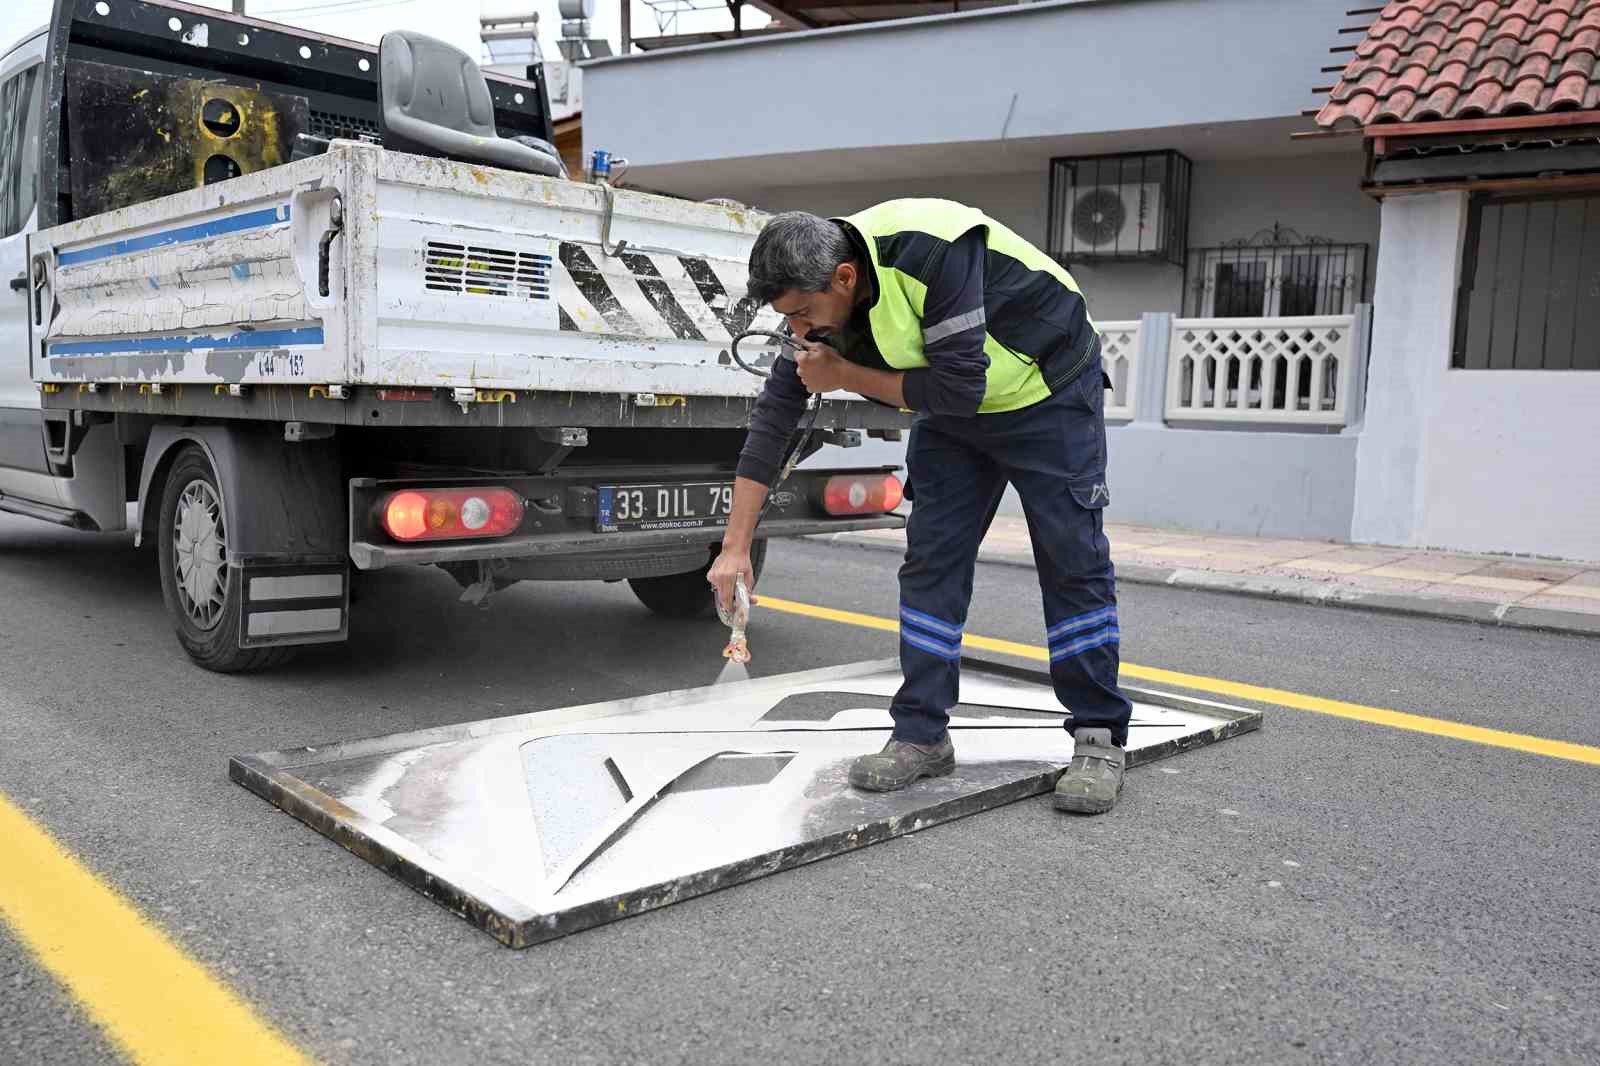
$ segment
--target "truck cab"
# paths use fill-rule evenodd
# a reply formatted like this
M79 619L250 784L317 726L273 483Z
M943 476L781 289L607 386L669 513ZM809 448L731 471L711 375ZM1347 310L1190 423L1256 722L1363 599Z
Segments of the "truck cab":
M36 508L41 518L72 509L61 493L71 491L70 483L54 474L47 458L41 391L32 379L28 353L27 283L28 279L28 234L36 229L44 100L44 63L48 32L43 28L25 37L0 58L0 276L8 286L0 295L0 334L6 356L0 360L0 497L9 503L8 509Z

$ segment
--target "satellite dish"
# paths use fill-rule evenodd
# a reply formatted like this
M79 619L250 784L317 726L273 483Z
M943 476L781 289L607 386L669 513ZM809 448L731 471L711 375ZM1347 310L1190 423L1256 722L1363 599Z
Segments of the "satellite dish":
M1126 220L1126 209L1121 196L1114 188L1100 187L1091 190L1078 197L1073 209L1071 223L1073 235L1079 242L1092 246L1099 246L1113 242L1122 231Z

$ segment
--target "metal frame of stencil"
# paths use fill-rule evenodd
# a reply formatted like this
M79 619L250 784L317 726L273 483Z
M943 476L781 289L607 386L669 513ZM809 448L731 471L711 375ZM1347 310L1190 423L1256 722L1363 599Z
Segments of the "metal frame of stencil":
M957 753L957 771L898 793L865 793L847 785L850 760L881 747L890 733L889 698L901 683L898 662L872 662L347 742L235 757L229 767L235 781L515 948L537 943L1047 791L1072 754L1072 742L1046 673L966 658L951 729ZM1260 712L1159 692L1125 688L1135 705L1127 752L1131 767L1258 728Z

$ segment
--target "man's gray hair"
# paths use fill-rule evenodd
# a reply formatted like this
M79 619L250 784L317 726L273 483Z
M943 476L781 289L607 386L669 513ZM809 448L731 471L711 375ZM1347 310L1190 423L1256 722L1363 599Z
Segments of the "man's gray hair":
M837 266L856 258L856 253L844 229L839 223L805 212L786 212L775 216L758 236L752 249L749 262L748 296L759 304L768 304L786 290L821 292L829 287Z

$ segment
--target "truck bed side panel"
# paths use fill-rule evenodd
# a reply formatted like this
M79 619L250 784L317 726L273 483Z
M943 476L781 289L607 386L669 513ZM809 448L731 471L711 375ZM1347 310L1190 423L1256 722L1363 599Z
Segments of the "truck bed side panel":
M342 156L328 155L95 216L34 235L29 244L36 274L49 280L33 301L34 379L45 383L196 384L248 384L285 381L340 382L347 377L344 307L335 292L326 300L318 295L317 237L295 232L316 225L336 187Z

